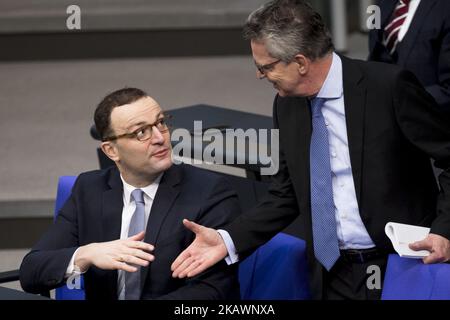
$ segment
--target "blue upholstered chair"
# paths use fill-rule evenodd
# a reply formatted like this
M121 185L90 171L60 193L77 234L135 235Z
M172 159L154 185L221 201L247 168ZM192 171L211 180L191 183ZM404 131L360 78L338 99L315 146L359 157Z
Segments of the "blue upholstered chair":
M306 256L306 246L305 241L284 233L279 233L264 245L259 248L250 256L240 263L239 270L239 276L241 296L242 300L303 300L310 299L310 294L308 278L308 270Z
M427 265L423 263L421 259L414 259L402 258L397 254L391 254L388 259L388 263L383 286L382 295L382 300L446 300L450 299L450 264L440 263L442 264L431 264Z
M279 233L267 243L262 246L246 259L239 264L239 277L241 288L241 297L245 300L272 299L277 300L310 299L310 294L308 284L305 241L283 233ZM389 256L383 287L382 300L450 299L450 264L438 264L426 265L419 259L411 259L401 258L396 253ZM55 208L55 218L70 195L76 176L62 176L59 180ZM77 300L85 298L83 280L81 280L81 289L69 290L66 285L56 289L56 299Z
M75 176L61 176L59 179L58 184L54 215L55 219L66 201L69 197L73 186L77 177ZM58 300L85 300L84 281L81 275L81 289L70 289L65 285L62 286L56 289L55 294L55 298Z

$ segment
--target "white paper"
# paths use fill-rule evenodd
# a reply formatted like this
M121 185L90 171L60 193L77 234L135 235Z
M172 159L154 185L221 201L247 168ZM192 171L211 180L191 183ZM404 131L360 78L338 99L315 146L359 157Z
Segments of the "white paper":
M401 257L414 258L419 259L427 256L431 253L426 250L415 251L410 249L408 245L411 243L425 239L429 233L430 228L398 223L392 222L388 222L385 227L385 232L391 241L395 250Z

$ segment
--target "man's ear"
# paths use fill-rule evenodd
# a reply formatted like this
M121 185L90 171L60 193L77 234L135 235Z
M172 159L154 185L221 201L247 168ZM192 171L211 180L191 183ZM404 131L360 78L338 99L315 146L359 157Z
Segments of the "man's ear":
M114 142L108 141L101 143L101 148L108 158L115 162L119 160L119 156Z
M297 54L294 58L295 64L296 62L298 66L298 70L299 74L303 76L307 74L309 70L310 62L308 58L301 54Z

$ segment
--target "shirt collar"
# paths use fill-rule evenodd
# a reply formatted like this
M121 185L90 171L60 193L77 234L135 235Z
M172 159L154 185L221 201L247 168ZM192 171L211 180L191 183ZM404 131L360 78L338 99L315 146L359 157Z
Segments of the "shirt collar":
M123 185L124 198L125 204L129 204L131 200L130 201L132 191L136 189L140 189L144 192L144 196L145 195L151 199L154 200L161 179L163 175L163 173L161 173L155 180L154 182L149 185L145 187L139 188L137 188L127 183L124 179L122 175L120 175Z
M342 62L340 58L337 54L333 52L332 55L332 63L326 78L319 92L316 97L321 98L330 99L334 99L342 97L343 91L342 66Z

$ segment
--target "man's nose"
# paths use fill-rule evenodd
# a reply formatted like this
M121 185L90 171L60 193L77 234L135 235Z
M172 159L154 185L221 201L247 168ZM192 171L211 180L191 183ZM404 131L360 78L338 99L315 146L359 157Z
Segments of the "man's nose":
M153 126L152 129L152 137L151 139L153 143L163 143L164 141L164 137L163 135L156 126Z

